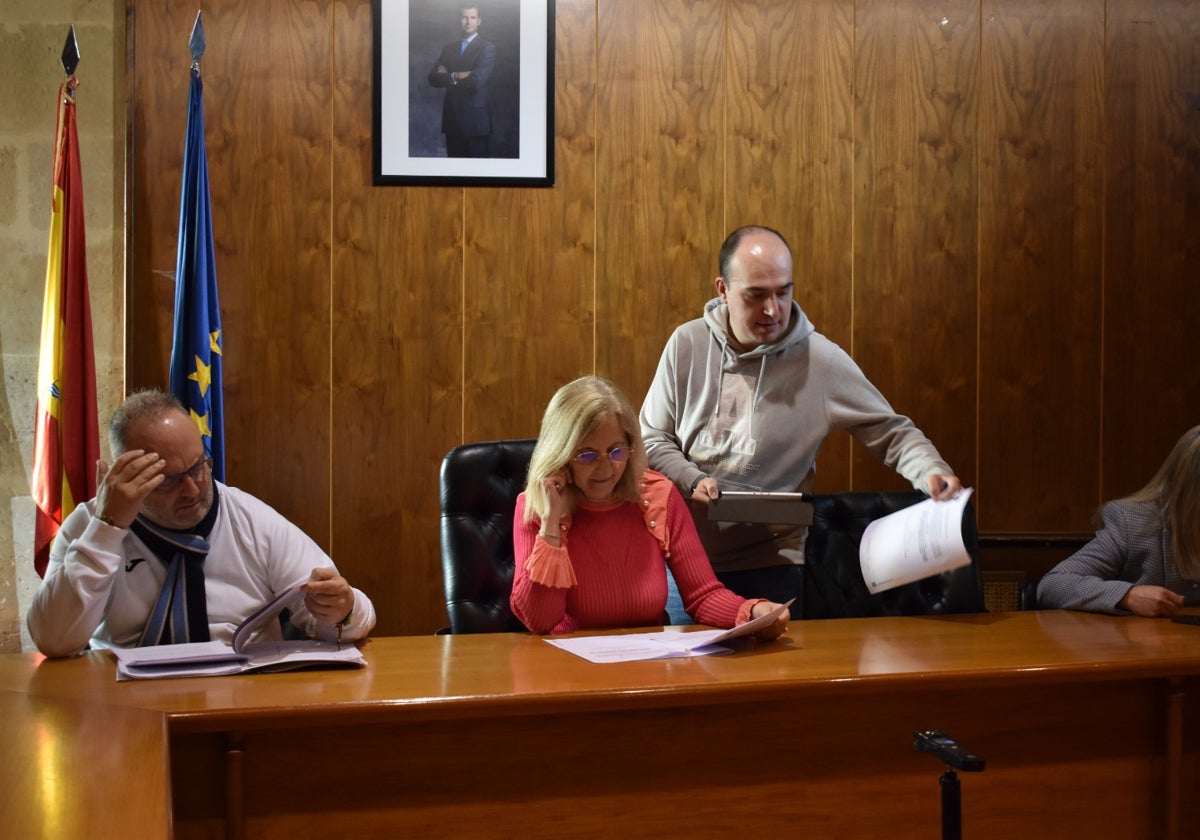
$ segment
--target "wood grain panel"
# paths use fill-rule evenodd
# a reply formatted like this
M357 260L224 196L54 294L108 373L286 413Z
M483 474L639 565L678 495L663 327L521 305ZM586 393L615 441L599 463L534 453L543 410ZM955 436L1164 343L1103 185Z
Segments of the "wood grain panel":
M962 834L976 839L1033 836L1156 837L1160 793L1147 779L1163 776L1153 757L1161 742L1152 720L1161 703L1150 684L1103 683L1018 689L894 691L886 696L791 697L717 706L553 714L507 718L434 720L417 724L270 730L246 734L247 835L284 839L307 833L335 834L349 821L365 836L575 838L741 837L766 814L772 824L808 826L803 837L926 839L939 836L941 761L914 751L912 733L935 723L986 758L986 772L962 774ZM295 765L314 749L363 768L362 781L340 793L337 810L328 811L328 785L313 774L294 774L282 782L271 778L271 768ZM780 757L748 774L739 762L747 741L773 743ZM181 740L172 759L181 766L204 748L203 738ZM1120 726L1122 739L1098 739L1082 721ZM478 755L494 756L502 771L482 772ZM195 827L180 819L180 834L195 837ZM1099 785L1110 792L1098 799L1090 793ZM683 766L704 767L703 773L683 773ZM191 778L202 791L212 780Z
M330 254L330 192L331 8L328 2L285 2L249 4L226 0L205 9L206 122L214 235L219 242L218 279L222 310L227 472L230 481L269 502L325 547L329 545L330 393L329 340Z
M597 114L603 131L598 140L596 369L624 390L636 407L642 402L669 333L680 323L700 316L703 303L712 296L713 263L724 232L720 210L723 128L720 109L724 42L723 3L719 0L646 2L614 0L598 4Z
M595 355L595 193L596 189L595 60L595 7L584 0L560 0L557 5L555 76L556 185L552 190L476 189L466 191L464 275L464 441L536 437L544 407L558 386L593 370ZM514 232L519 232L522 244L514 248Z
M377 607L380 634L426 634L445 624L438 542L438 471L443 454L460 441L462 402L462 242L463 189L371 186L372 45L370 0L353 0L336 6L334 79L333 322L331 353L333 369L333 557L345 574L372 597Z
M227 478L276 506L322 544L328 542L328 179L312 179L312 173L328 172L328 20L319 5L301 2L251 5L220 1L208 5L203 15L208 47L202 59L206 140L223 329ZM180 179L190 59L187 43L196 14L194 4L141 4L133 15L135 51L134 248L129 324L130 386L165 385L170 349Z
M7 767L22 769L6 782L0 801L4 814L4 834L8 837L121 837L135 834L146 839L172 837L173 816L169 791L169 762L161 713L97 702L80 690L62 697L31 697L14 690L0 691L0 712L6 722L0 741ZM137 778L137 795L121 795L108 782Z
M1053 4L1013 0L990 9L982 26L980 107L980 341L979 444L980 528L989 531L1084 530L1094 507L1099 472L1100 378L1100 268L1103 183L1101 167L1103 36L1103 3L1098 0L1068 0Z
M935 12L919 0L895 3L873 0L857 3L855 148L854 289L853 356L898 411L912 417L968 486L974 486L974 415L976 389L977 233L977 121L979 42L977 4L964 0L939 4ZM856 444L853 461L853 489L902 488L909 483Z
M850 0L821 0L807 3L775 0L768 2L736 2L731 4L725 99L727 152L724 234L745 224L765 224L785 234L793 251L796 299L820 332L849 349L851 319L852 167L852 88L854 3ZM849 436L837 432L820 451L815 489L820 493L849 488ZM717 246L709 260L710 275L716 275Z
M152 386L167 386L172 332L182 160L186 126L190 57L187 43L196 13L195 7L179 2L131 3L127 19L128 63L126 69L129 138L132 145L126 178L127 222L130 232L127 248L127 284L125 320L127 389L131 391Z
M559 0L556 29L557 184L551 189L374 188L370 185L371 29L370 0L287 0L251 4L222 0L203 4L209 46L203 62L209 161L226 343L226 430L231 480L271 502L328 547L343 570L379 603L381 633L424 633L444 623L437 535L437 469L443 453L462 440L532 435L548 397L565 379L593 370L613 378L639 405L668 334L710 299L718 245L732 226L759 221L783 230L796 252L798 299L822 332L851 351L898 409L910 413L977 492L981 529L994 533L1085 532L1096 503L1142 484L1183 429L1200 420L1200 374L1192 363L1200 171L1200 4L1193 0L996 0L987 4L868 0ZM129 387L166 383L170 346L179 188L194 4L130 0L127 367ZM820 455L819 489L893 486L895 478L835 436Z
M1194 353L1200 318L1200 70L1200 2L1114 0L1108 4L1107 72L1105 138L1107 173L1104 309L1104 408L1101 500L1117 497L1137 489L1151 477L1181 434L1200 421L1200 369Z

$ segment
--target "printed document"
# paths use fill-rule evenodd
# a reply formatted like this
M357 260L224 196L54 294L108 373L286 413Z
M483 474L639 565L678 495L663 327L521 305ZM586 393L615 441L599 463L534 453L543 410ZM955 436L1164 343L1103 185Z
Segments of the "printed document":
M594 663L609 663L732 653L731 649L719 643L749 635L769 626L791 605L790 601L767 614L728 630L719 629L695 631L664 630L644 633L592 636L555 639L545 639L548 643Z
M929 499L871 522L864 532L860 545L860 563L863 577L869 591L874 594L971 564L962 536L963 513L973 489L967 488L956 494L952 499L940 502Z

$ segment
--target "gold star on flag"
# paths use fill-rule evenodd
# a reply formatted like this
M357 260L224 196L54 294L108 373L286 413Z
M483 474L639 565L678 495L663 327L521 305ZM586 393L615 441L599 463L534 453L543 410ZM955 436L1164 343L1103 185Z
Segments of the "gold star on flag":
M210 350L218 355L222 355L220 344L220 335L221 331L219 330L210 333Z
M187 378L198 383L200 389L200 393L202 398L206 396L211 380L211 365L206 365L199 356L195 356L196 368Z
M208 423L208 413L201 415L197 414L194 409L189 409L190 418L196 426L203 437L211 437L212 433Z

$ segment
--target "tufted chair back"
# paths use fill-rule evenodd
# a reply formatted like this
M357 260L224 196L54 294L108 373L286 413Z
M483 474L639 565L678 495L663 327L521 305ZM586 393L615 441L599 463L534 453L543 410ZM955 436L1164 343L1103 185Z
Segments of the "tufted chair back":
M440 469L441 550L445 597L450 633L522 632L526 629L512 614L509 605L514 567L513 520L517 496L522 492L535 439L469 443L452 449L445 457Z
M897 615L933 615L959 613L986 612L978 551L978 532L973 508L969 502L964 510L963 529L964 543L972 559L970 565L873 595L868 590L862 576L858 552L864 530L871 521L922 501L925 495L915 490L906 492L854 492L813 496L813 522L809 527L805 550L804 617L808 619Z

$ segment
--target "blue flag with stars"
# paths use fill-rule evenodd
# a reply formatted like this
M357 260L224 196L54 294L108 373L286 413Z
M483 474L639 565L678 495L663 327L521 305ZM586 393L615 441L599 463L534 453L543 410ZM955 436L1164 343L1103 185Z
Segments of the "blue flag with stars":
M224 482L223 402L222 397L222 340L204 129L202 85L198 61L192 65L184 160L178 240L174 325L169 381L171 392L179 398L203 437L206 454L212 457L212 476Z

